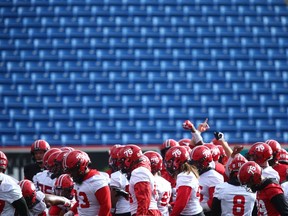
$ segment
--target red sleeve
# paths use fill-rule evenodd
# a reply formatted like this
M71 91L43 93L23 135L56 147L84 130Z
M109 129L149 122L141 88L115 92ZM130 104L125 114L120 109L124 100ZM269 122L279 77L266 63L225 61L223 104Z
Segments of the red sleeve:
M105 186L96 191L95 196L99 203L100 207L99 213L98 215L104 216L108 216L112 215L110 213L111 205L110 188L107 186Z
M56 205L52 206L49 208L49 215L52 216L58 216L60 214L61 210L61 208L60 208Z
M177 194L173 209L170 215L171 216L176 216L180 215L180 214L183 210L187 204L190 198L192 190L192 188L188 186L180 186L177 190Z
M215 189L215 187L210 187L208 193L209 191L209 198L207 202L208 205L211 210L212 207L213 197Z
M135 194L137 201L137 211L136 215L147 215L147 213L149 208L151 196L152 192L151 191L150 183L148 182L139 182L135 184L134 188Z

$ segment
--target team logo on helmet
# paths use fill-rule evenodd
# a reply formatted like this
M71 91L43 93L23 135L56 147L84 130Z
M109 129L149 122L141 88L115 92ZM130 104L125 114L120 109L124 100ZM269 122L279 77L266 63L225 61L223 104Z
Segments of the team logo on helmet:
M211 150L209 149L205 149L202 153L205 158L210 156L211 154Z
M265 147L263 145L259 145L255 147L257 151L262 152L264 151Z
M178 148L176 149L172 152L172 155L175 157L180 157L181 156L181 152Z
M254 175L256 170L256 167L252 166L249 166L247 172L252 175Z

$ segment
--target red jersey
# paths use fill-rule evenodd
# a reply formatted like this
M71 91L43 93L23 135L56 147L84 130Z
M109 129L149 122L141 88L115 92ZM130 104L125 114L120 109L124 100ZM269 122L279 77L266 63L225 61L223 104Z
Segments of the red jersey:
M228 178L225 172L225 168L224 165L218 162L215 162L215 170L223 176L225 182L228 181Z
M280 177L280 184L285 181L286 181L286 174L287 176L286 170L288 170L288 164L286 164L276 163L273 167L273 169L277 171Z
M257 207L258 211L257 215L261 216L262 215L280 216L280 213L279 213L271 202L271 199L275 196L279 194L284 193L283 190L280 185L272 182L270 183L268 183L265 187L258 191L257 192Z

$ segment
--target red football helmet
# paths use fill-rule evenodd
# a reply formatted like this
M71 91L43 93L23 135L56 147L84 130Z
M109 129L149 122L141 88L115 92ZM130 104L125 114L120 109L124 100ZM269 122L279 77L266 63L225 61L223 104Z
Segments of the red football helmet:
M74 184L73 179L69 176L71 175L65 174L61 174L56 180L54 184L54 194L59 196L63 196L69 199L72 199L74 196L74 192L73 187L74 189Z
M170 148L175 146L179 146L179 144L176 140L172 139L169 139L165 140L162 144L160 148L161 155L164 159L165 157L165 155L168 149L170 149Z
M281 147L280 143L278 141L271 139L267 140L264 142L267 144L271 147L273 154L273 160L274 158L277 162L279 160Z
M65 157L66 157L69 152L70 151L61 151L57 156L55 159L55 169L54 174L57 176L59 176L64 173L64 170L62 166L64 158Z
M56 169L57 169L56 164L56 159L61 152L62 154L62 151L56 151L52 153L49 157L47 161L46 167L50 172L55 173Z
M205 168L208 168L210 163L213 160L211 150L205 145L202 145L194 147L190 155L191 161L194 165L198 168L199 172Z
M42 158L40 159L36 159L35 156L35 152L40 151L46 152L47 151L50 149L50 146L48 142L44 140L39 139L32 143L30 152L32 156L32 159L38 163L42 163Z
M258 142L254 144L250 147L250 148L248 152L249 158L250 160L254 161L260 165L269 160L272 158L272 151L271 147L267 144L263 142Z
M19 183L19 185L22 191L22 194L26 202L29 209L31 209L34 205L36 201L36 197L37 193L36 192L36 188L33 182L29 180L21 180Z
M241 166L238 172L238 179L241 185L245 185L249 188L252 189L253 192L256 192L256 187L260 184L262 179L261 177L262 173L262 169L256 162L252 161L248 161Z
M146 156L147 156L150 161L151 167L151 172L154 174L161 170L163 165L163 161L162 157L158 152L152 151L147 151L143 154Z
M50 149L46 151L43 157L43 164L44 168L48 169L48 160L50 156L51 155L55 152L61 152L61 150L57 148L50 148Z
M235 156L229 165L229 167L228 167L230 172L234 172L232 171L236 172L239 171L240 167L245 163L248 161L243 155L239 154L235 155Z
M279 162L282 163L288 164L288 152L284 149L283 148L280 150L279 157Z
M164 162L166 169L170 175L173 175L176 171L180 171L181 166L186 162L189 160L189 154L186 149L185 147L181 146L173 146L175 147L171 147L166 153L165 158L165 162Z
M191 143L191 139L187 138L184 138L180 140L179 139L178 144L181 146L190 146Z
M109 165L113 171L117 171L119 169L119 165L118 154L120 150L123 146L122 146L118 144L114 145L110 148L109 153Z
M223 146L219 145L216 145L216 148L217 146L220 152L220 156L218 161L222 164L225 165L227 164L228 158L224 149Z
M91 161L88 155L84 152L80 150L75 150L71 152L70 152L64 157L63 164L64 170L68 172L68 174L71 170L76 169L78 170L80 175L84 175L86 170L91 162Z
M218 161L220 157L220 152L219 148L215 145L211 143L205 143L205 147L206 145L211 151L212 156L213 160L214 161Z
M0 169L4 170L2 172L4 173L6 171L8 164L8 160L5 154L5 152L4 154L1 150L0 153Z
M136 165L140 158L143 154L141 149L139 146L131 144L128 144L121 148L119 152L118 151L119 163L122 173L129 173L133 170L133 166Z
M75 150L73 147L65 146L64 147L60 147L60 150L63 151L70 152Z

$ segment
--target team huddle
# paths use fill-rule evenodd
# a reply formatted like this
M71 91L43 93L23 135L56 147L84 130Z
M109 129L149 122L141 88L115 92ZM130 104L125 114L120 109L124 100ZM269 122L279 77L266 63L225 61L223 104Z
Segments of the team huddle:
M228 144L223 133L214 131L215 138L209 143L204 143L201 133L210 128L206 121L200 124L197 128L187 119L183 124L183 129L191 131L193 137L177 141L173 139L164 140L158 151L142 151L141 147L134 144L120 145L116 144L109 149L109 171L103 172L91 168L91 160L88 154L83 151L69 147L51 148L46 140L36 140L31 147L31 154L35 163L24 166L24 179L19 181L5 174L8 164L8 160L5 154L0 151L0 215L7 216L15 215L56 216L95 215L104 216L108 215L123 216L162 216L214 216L221 215L230 216L266 215L270 216L288 215L288 183L287 179L288 161L288 154L275 139L253 144L245 157L240 154L243 146L237 146L232 149Z

